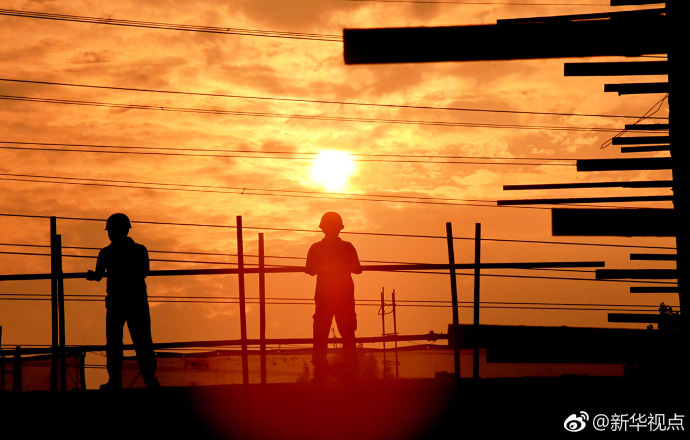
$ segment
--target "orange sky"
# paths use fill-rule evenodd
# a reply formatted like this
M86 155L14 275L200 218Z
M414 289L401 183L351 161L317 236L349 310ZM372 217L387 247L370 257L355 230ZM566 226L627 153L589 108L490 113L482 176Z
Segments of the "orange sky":
M503 192L504 184L671 178L667 172L577 174L573 159L620 157L617 147L599 148L631 119L577 115L643 115L661 99L661 95L621 96L602 92L605 82L632 82L641 78L564 78L563 60L344 66L342 42L290 38L150 29L0 15L0 95L25 98L0 99L0 186L0 214L103 219L117 210L127 213L135 223L130 235L153 251L236 253L235 229L204 226L175 226L168 223L233 226L238 215L244 219L246 253L257 254L257 228L264 228L267 256L304 257L309 245L322 237L316 228L322 212L336 210L344 216L345 232L442 236L449 220L457 237L473 237L475 223L482 223L483 237L493 240L524 240L528 243L486 241L483 248L484 261L605 261L608 268L671 267L668 263L634 263L628 253L654 251L638 248L560 245L533 242L557 241L674 247L671 239L551 237L549 209L495 207L496 199L643 194L640 190ZM488 24L502 18L609 11L602 1L577 0L578 6L532 6L390 3L325 0L189 1L171 6L170 1L122 2L0 1L1 9L174 24L339 36L345 28ZM497 277L482 278L482 300L496 302L631 305L677 304L677 295L629 294L629 283ZM152 301L153 336L156 342L239 338L237 305ZM50 302L8 300L8 294L49 294L48 282L0 282L0 321L3 346L50 344ZM448 261L444 239L358 235L343 235L355 245L363 262L377 261L442 263ZM447 275L365 273L356 277L356 295L359 300L378 300L381 289L396 290L398 301L451 299ZM607 311L492 309L482 309L483 324L607 326ZM324 189L311 178L312 156L325 148L349 152L357 162L344 192L377 200L322 198ZM237 280L231 276L149 278L149 295L167 297L237 297ZM49 245L49 220L0 215L0 252L47 252L43 249L8 245ZM103 344L105 311L102 302L71 302L67 302L67 344ZM267 337L310 337L311 305L270 305ZM400 333L445 332L452 316L449 308L399 307L398 322ZM108 244L103 222L58 220L64 246L99 248ZM308 303L313 295L314 279L298 274L268 276L268 298L296 298ZM49 272L48 257L0 254L1 274ZM381 322L375 306L358 305L359 336L379 336ZM490 274L594 279L593 272L502 271ZM68 279L65 294L104 294L105 285ZM151 258L235 262L233 257L151 253ZM343 102L511 111L507 113L351 105ZM38 84L44 82L198 93L176 94ZM94 267L94 259L64 258L65 272L81 272ZM457 240L456 262L472 262L473 241ZM220 265L152 262L153 269L216 267ZM249 337L258 337L258 306L248 306ZM460 301L472 300L471 277L460 276ZM481 157L481 164L443 163L441 156ZM126 108L44 102L48 99L117 104ZM537 158L537 165L505 165L505 158ZM443 203L403 203L401 197L421 197L426 202L448 199ZM256 297L256 278L247 276L248 297ZM96 255L96 250L65 249L65 254ZM271 259L268 264L303 264L303 260ZM442 121L456 124L443 126L399 121ZM471 323L471 310L461 309L460 322ZM365 161L367 153L385 155L378 161ZM568 127L567 130L525 128L528 126ZM255 97L246 99L198 94L213 94ZM489 164L486 158L503 158L503 164ZM558 113L562 115L537 115L514 112ZM498 128L497 124L518 125L522 128ZM656 116L667 116L666 102ZM643 206L670 207L662 202ZM218 115L200 110L222 110Z

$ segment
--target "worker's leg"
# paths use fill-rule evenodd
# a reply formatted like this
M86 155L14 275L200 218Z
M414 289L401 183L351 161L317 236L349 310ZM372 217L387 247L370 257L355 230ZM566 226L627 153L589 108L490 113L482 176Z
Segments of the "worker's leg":
M158 387L159 383L155 375L157 364L153 344L151 332L151 322L148 301L144 298L132 305L128 315L128 325L130 333L135 349L137 359L143 379L147 387Z
M108 383L103 386L103 388L119 389L122 385L123 332L125 320L125 316L121 307L110 300L106 298L106 361L106 366L109 377Z
M357 360L356 353L355 332L357 328L357 319L353 304L346 304L334 313L336 321L340 334L343 339L343 351L345 366L345 370L346 376L353 378L357 377Z
M313 319L313 350L312 359L314 366L314 376L319 377L323 376L327 369L328 364L327 359L327 352L328 338L333 317L333 314L329 307L317 302Z

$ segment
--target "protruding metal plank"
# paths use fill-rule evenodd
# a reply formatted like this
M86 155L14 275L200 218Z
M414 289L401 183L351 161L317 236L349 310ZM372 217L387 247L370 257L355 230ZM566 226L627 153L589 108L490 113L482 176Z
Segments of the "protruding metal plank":
M670 124L653 123L655 124L625 124L625 130L630 131L645 130L669 130Z
M678 286L664 287L666 286L630 286L630 293L678 293L679 291Z
M495 25L475 25L467 26L357 29L344 29L343 34L345 64L409 63L463 61L530 59L603 56L634 56L668 53L669 44L667 19L662 9L573 16L541 17L527 20L501 21ZM639 34L641 28L645 31L645 38L633 38Z
M616 313L608 313L608 322L627 323L659 323L661 316L660 314L646 314Z
M621 62L565 63L564 68L564 76L614 76L637 75L661 75L668 74L669 65L667 61L644 61L640 62Z
M666 144L670 143L670 136L638 136L634 137L616 137L612 138L612 145L630 145L653 144Z
M670 158L635 158L613 159L593 159L577 160L577 171L610 171L633 170L652 170L671 169L674 161Z
M668 82L659 82L655 83L636 83L614 84L604 84L604 92L612 92L620 94L618 95L637 94L646 94L665 93L669 93L670 88Z
M660 9L632 10L628 11L576 14L553 16L525 17L497 20L497 25L517 25L534 24L553 23L561 25L565 23L572 23L594 21L634 21L636 22L641 21L665 14L665 9Z
M653 146L652 145L638 146L622 146L620 150L622 154L623 153L630 153L651 152L670 151L670 145L665 145L661 144Z
M678 273L676 269L598 269L594 271L596 280L619 279L633 279L637 280L642 279L677 279Z
M652 261L676 261L677 257L677 254L652 254L644 253L646 254L632 253L631 252L630 257L631 260Z
M609 197L591 197L569 198L530 199L500 200L497 201L497 206L520 205L553 204L575 204L598 203L610 203L633 202L667 201L673 201L673 196L669 195L662 195L660 196L631 196Z
M650 188L671 187L673 183L671 180L655 180L657 181L607 182L587 182L565 183L537 184L526 184L504 185L502 190L533 190L556 189L568 189L591 188L608 188L612 187L633 188Z
M557 236L665 236L676 236L673 209L598 209L576 208L557 208L552 210L552 235Z
M667 2L663 1L643 0L611 0L610 3L611 6L632 6L643 5L660 4L664 4Z

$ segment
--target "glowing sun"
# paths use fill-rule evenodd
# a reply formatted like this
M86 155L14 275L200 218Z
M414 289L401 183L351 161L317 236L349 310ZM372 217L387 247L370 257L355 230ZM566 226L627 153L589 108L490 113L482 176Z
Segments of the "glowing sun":
M334 191L342 190L345 186L348 179L354 171L354 164L349 154L341 151L329 150L325 150L318 154L314 162L312 169L312 175L315 181L323 185L327 190Z

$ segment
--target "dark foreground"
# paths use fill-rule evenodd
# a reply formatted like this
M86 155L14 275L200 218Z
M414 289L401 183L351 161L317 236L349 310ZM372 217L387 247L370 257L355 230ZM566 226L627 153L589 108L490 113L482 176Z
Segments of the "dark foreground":
M623 437L636 436L667 438L685 436L690 427L690 400L687 387L661 379L602 378L582 376L571 377L463 380L456 390L453 380L442 379L363 382L357 384L329 383L324 385L304 384L235 385L191 388L136 389L113 392L92 390L56 393L36 392L20 394L0 394L0 439L42 438L65 435L67 439L81 438L230 439L334 439L379 440L475 438L499 434L514 436L526 434L534 438L555 437L600 436L619 431ZM567 432L563 424L572 413L582 417L583 410L587 415L584 429L578 433ZM609 424L595 429L592 425L595 415L603 415Z

